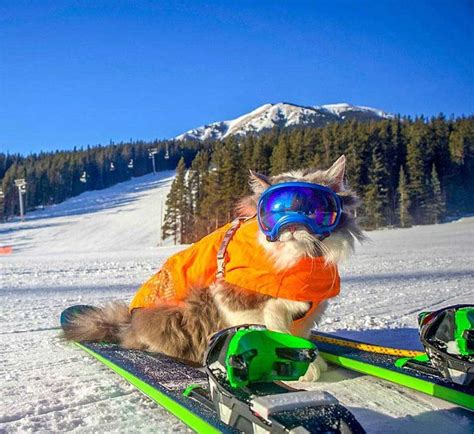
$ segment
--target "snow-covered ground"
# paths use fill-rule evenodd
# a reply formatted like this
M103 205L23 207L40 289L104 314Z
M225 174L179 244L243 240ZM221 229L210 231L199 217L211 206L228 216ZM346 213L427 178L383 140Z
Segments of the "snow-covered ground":
M158 176L149 175L117 185L107 190L85 193L62 204L29 214L26 222L13 222L0 225L0 246L13 245L14 254L0 257L0 375L1 381L0 432L165 432L186 431L184 425L143 396L127 383L79 350L60 340L57 327L60 312L66 307L77 303L98 304L111 300L129 300L139 285L150 276L177 247L160 245L160 229L163 204L171 182L172 171ZM369 233L371 240L358 248L355 256L342 267L343 284L341 296L334 300L320 328L326 331L342 330L345 335L393 345L416 347L416 314L421 310L474 300L474 218L466 218L452 223L399 230L385 230ZM348 405L370 432L430 432L473 433L474 429L472 414L428 397L361 376L333 384L335 373L329 374L324 382L312 387L330 389L344 404Z

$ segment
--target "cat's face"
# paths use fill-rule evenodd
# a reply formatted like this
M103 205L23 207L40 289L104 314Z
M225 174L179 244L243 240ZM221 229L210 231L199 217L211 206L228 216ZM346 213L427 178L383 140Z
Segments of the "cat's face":
M238 210L240 215L254 215L258 201L263 192L272 185L287 182L308 182L323 185L328 187L338 194L343 205L343 209L339 223L331 235L322 241L318 235L311 233L305 226L292 226L283 230L276 242L268 242L262 232L259 239L262 244L274 257L278 268L284 268L293 264L303 256L323 256L327 262L335 263L347 256L354 247L354 239L362 240L364 237L351 212L357 204L357 197L344 185L345 157L341 156L328 170L297 170L270 177L268 177L251 171L250 182L254 194L242 200L239 205Z

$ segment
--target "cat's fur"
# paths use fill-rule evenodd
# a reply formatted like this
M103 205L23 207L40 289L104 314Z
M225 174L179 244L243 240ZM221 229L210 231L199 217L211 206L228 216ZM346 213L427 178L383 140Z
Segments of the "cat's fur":
M223 328L247 323L262 324L271 329L307 337L312 327L324 312L327 303L321 303L312 315L295 324L294 320L303 317L311 307L310 303L281 299L248 291L234 285L219 281L207 288L192 291L184 304L179 306L165 304L152 308L135 309L130 315L127 305L116 303L78 315L64 334L67 339L83 341L106 341L118 343L124 347L159 352L193 362L201 363L209 335ZM337 263L353 250L355 240L364 238L351 212L357 204L356 196L344 184L345 157L341 156L329 170L301 170L285 173L271 178L252 172L250 178L253 195L246 197L238 204L237 211L240 216L255 216L256 205L262 192L271 185L283 182L302 181L320 184L331 188L342 198L343 212L337 229L327 238L322 241L302 227L291 228L281 234L279 241L269 243L261 232L255 241L262 244L279 269L291 266L304 256L324 256L327 262ZM316 379L322 366L321 362L308 372L306 379Z

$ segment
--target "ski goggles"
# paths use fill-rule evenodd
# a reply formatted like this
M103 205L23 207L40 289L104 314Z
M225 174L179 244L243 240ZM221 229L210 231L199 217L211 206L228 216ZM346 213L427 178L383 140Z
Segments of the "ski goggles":
M269 241L276 241L285 228L296 225L304 226L313 233L327 237L338 225L342 210L342 204L340 199L334 191L327 187L317 184L302 182L286 182L269 187L260 197L257 208L257 217L260 228Z

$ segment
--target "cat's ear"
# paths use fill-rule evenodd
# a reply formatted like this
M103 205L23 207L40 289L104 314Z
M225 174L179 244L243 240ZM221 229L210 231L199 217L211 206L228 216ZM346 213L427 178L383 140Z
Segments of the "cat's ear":
M250 170L250 172L249 183L251 188L254 193L260 193L267 189L271 184L271 183L268 177L257 172Z
M346 158L344 154L337 159L334 163L326 172L327 179L330 186L339 191L344 189L344 180L346 164Z

